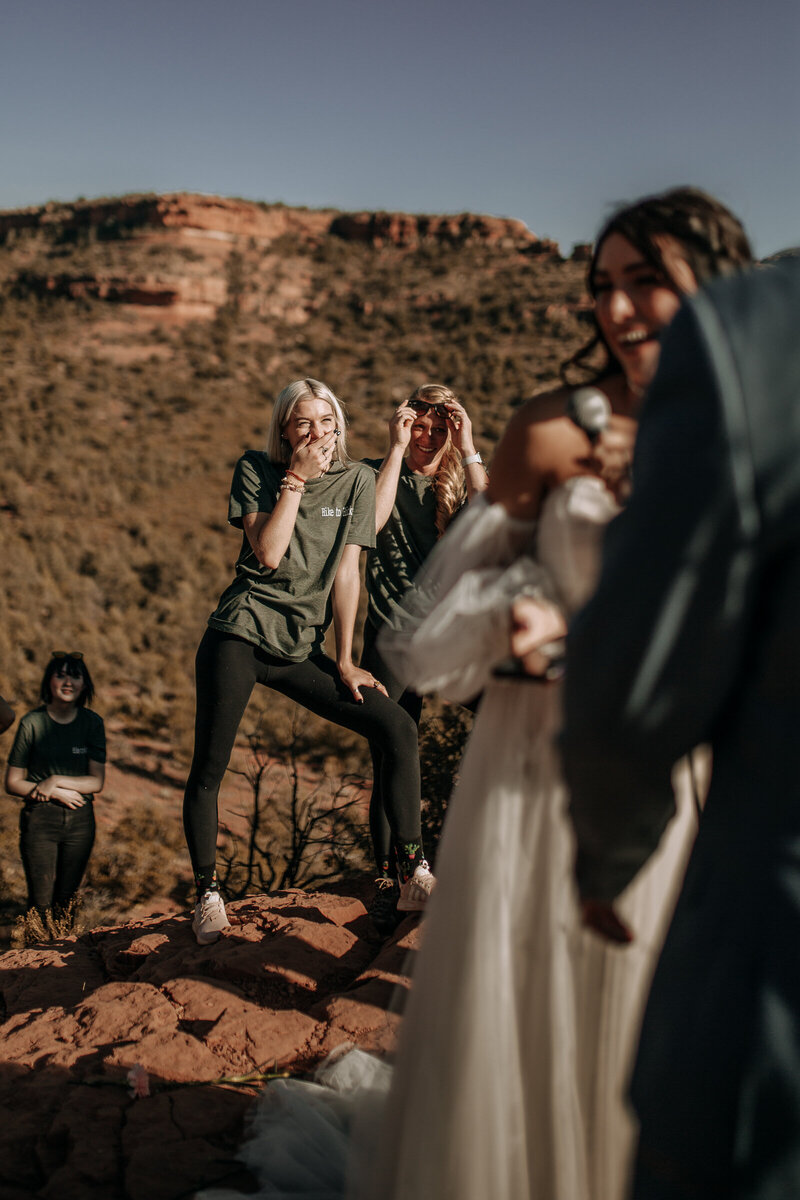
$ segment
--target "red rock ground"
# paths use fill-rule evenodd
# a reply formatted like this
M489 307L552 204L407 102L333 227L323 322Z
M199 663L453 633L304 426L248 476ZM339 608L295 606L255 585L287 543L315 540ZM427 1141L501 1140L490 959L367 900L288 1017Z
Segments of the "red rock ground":
M227 906L233 927L212 947L197 947L186 916L151 918L37 948L10 951L0 956L0 993L4 1007L0 1033L0 1200L36 1197L63 1200L173 1200L218 1182L247 1187L246 1172L234 1162L247 1113L258 1087L236 1087L219 1082L220 1077L276 1070L305 1071L345 1041L384 1055L393 1049L412 955L419 940L419 919L410 916L387 942L377 937L360 898L294 890L267 897L251 897ZM149 1073L152 1092L149 1098L131 1099L125 1076L138 1063Z

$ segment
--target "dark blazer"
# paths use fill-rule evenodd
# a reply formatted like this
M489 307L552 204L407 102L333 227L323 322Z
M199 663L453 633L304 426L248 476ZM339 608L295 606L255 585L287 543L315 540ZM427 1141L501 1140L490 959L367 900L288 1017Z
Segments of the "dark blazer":
M670 765L697 743L712 743L714 773L694 852L649 999L632 1089L642 1131L635 1197L735 1197L740 1200L790 1200L800 1196L800 262L796 260L716 282L684 305L665 338L659 371L644 407L634 460L634 494L626 511L609 527L599 590L570 630L565 692L565 767L578 843L577 873L582 894L611 900L652 853L674 808L669 782Z

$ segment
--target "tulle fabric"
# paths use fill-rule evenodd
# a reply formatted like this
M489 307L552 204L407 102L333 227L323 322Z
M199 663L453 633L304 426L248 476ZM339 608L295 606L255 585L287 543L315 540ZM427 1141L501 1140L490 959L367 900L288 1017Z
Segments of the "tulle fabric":
M623 1200L635 1131L623 1097L644 1001L697 825L686 766L676 769L677 812L657 854L620 899L618 909L637 934L631 947L610 946L581 928L572 875L574 845L556 742L561 723L561 686L489 679L451 801L437 861L438 884L426 916L425 937L405 1018L383 1128L366 1174L351 1193L359 1200L418 1198L422 1200ZM442 541L430 560L410 639L421 643L420 631L444 629L448 609L462 615L465 591L459 565L471 574L470 592L479 598L472 618L504 629L498 657L506 653L509 598L497 581L523 562L530 588L558 599L568 616L586 599L596 583L603 530L618 509L600 480L580 476L548 494L536 532L511 521L500 506L473 502L469 522ZM460 686L450 648L429 637L413 681L423 691L444 663L451 696ZM402 630L382 650L396 657L403 651ZM472 642L460 639L461 663L472 658ZM491 618L488 597L498 598L499 607ZM426 595L435 607L425 616Z
M416 690L444 689L452 699L486 688L451 801L437 861L437 886L429 904L388 1096L373 1083L357 1088L333 1139L318 1127L317 1095L306 1118L302 1095L287 1084L278 1103L306 1136L317 1137L321 1158L344 1154L348 1128L356 1127L347 1167L324 1185L343 1188L352 1200L624 1200L635 1131L623 1099L645 995L685 867L697 820L686 767L676 769L677 810L657 854L619 900L619 911L637 933L631 947L609 946L581 928L572 877L574 847L556 741L561 722L561 686L493 679L490 667L506 655L510 601L518 587L559 600L568 615L586 598L596 579L603 528L617 509L600 481L583 476L549 493L535 531L479 497L440 542L429 561L407 623L382 639L381 651ZM260 1196L340 1197L311 1179L306 1190L274 1190L274 1160L288 1153L280 1118L268 1141L257 1126L248 1156L265 1180ZM299 1150L302 1186L312 1157Z
M513 599L523 594L555 599L550 576L525 548L530 548L535 524L511 519L500 506L489 506L483 497L477 497L427 559L393 627L384 627L379 638L380 653L391 663L400 683L422 694L434 693L456 702L469 702L486 687L493 667L508 655L510 607Z
M576 929L564 902L569 882L570 846L561 820L552 819L562 800L553 741L558 722L552 689L501 681L490 686L461 767L461 782L453 797L437 865L438 885L427 912L424 938L403 1027L383 1131L369 1177L355 1193L359 1200L375 1197L507 1198L563 1196L575 1200L584 1195L587 1169L580 1137L573 1135L580 1122L576 1083L576 1021L569 946Z
M346 1189L346 1175L352 1151L354 1123L385 1101L392 1070L387 1064L351 1046L344 1046L330 1056L316 1073L315 1081L281 1080L270 1083L252 1112L247 1139L237 1156L251 1171L259 1183L258 1191L247 1193L251 1200L343 1200ZM241 1200L242 1193L229 1189L211 1189L197 1193L197 1200Z
M559 685L545 688L523 683L496 682L484 698L452 802L437 864L439 883L426 916L425 938L406 1012L387 1111L368 1175L351 1194L362 1200L418 1198L430 1200L623 1200L635 1131L623 1099L645 995L682 875L696 821L683 767L679 772L679 810L657 856L619 901L619 910L636 931L636 941L626 948L607 945L580 927L571 874L573 843L554 740L559 724Z

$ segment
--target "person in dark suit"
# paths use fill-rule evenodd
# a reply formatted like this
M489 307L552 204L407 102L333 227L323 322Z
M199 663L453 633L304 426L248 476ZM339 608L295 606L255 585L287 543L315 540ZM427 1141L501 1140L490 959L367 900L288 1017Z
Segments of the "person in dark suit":
M713 776L695 847L650 994L630 1093L641 1124L633 1200L791 1200L800 1191L800 736L800 261L791 261L713 283L685 302L665 337L657 375L644 405L633 465L634 491L628 507L608 529L599 588L568 634L563 754L577 839L576 873L589 924L623 938L612 903L653 852L674 810L669 774L673 762L700 742L713 746Z

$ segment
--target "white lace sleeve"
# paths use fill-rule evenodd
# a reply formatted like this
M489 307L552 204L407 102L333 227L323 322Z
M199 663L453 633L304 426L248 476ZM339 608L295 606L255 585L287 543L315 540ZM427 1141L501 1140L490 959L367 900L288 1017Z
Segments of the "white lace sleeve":
M438 692L448 699L463 703L475 697L487 684L493 667L509 655L510 603L522 594L555 598L547 572L525 551L531 544L534 525L513 520L499 504L491 505L479 496L445 534L429 558L405 600L403 614L396 627L382 630L378 648L402 683L420 693Z

